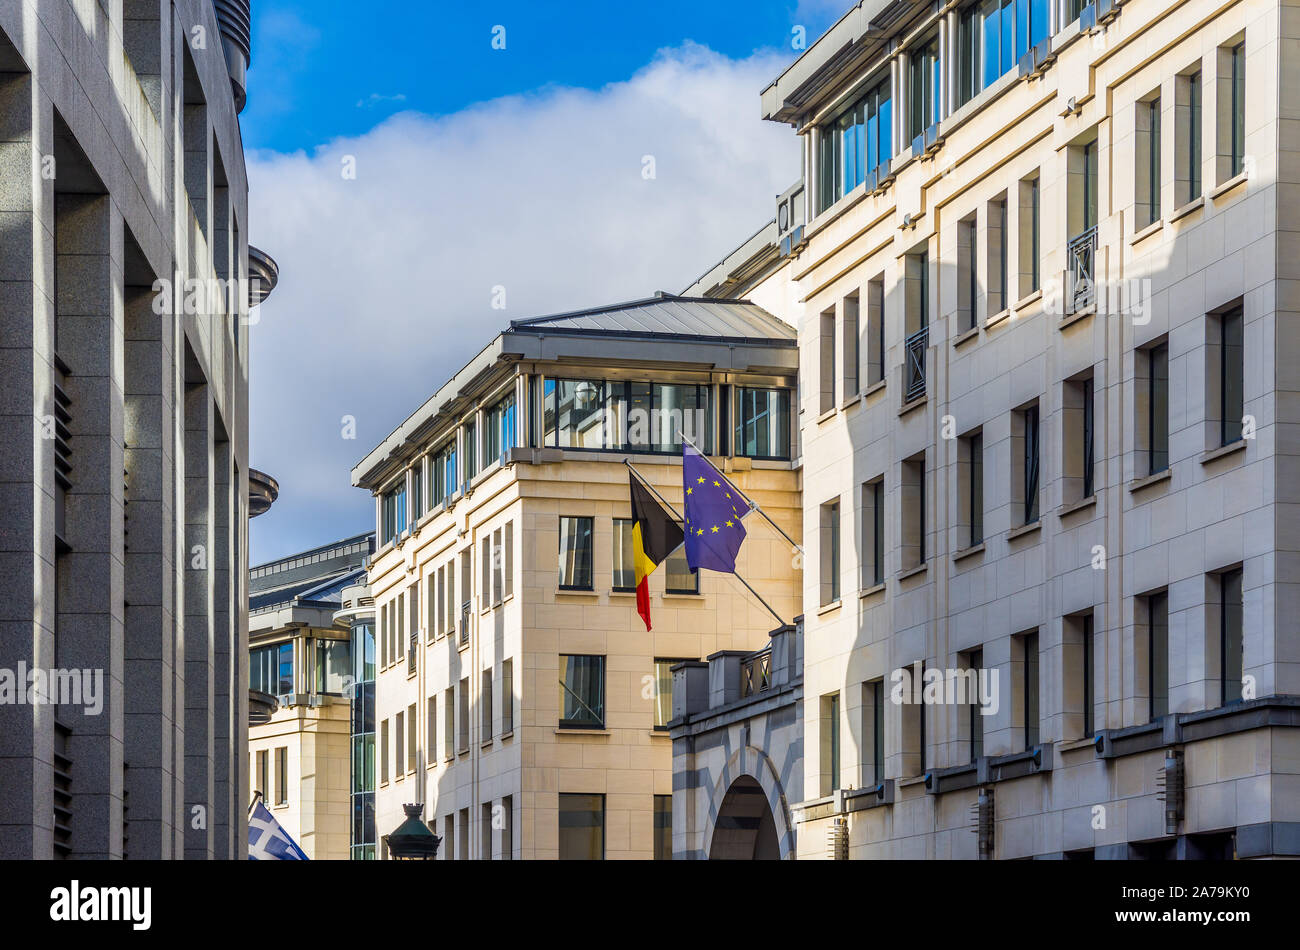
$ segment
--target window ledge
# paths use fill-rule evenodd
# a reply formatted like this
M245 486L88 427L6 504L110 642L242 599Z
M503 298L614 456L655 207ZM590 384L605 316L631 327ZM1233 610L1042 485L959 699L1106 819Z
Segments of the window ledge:
M1096 308L1095 304L1091 304L1072 313L1065 314L1058 322L1058 330L1063 330L1075 323L1080 321L1095 314Z
M495 739L491 737L482 740L480 744L480 749L486 748L492 746L494 743Z
M1080 739L1068 740L1061 743L1058 747L1058 751L1063 752L1069 752L1087 748L1095 748L1096 744L1096 737L1085 737Z
M817 616L823 616L838 610L842 607L842 600L836 600L820 607L817 612Z
M610 598L635 598L636 594L635 590L631 590L611 589L610 594Z
M886 379L882 378L869 386L864 390L861 395L864 401L869 397L878 392L883 391L886 387Z
M1003 309L998 312L986 318L984 326L987 329L1002 323L1010 318L1012 311L1009 309Z
M1246 447L1246 441L1244 438L1228 444L1202 453L1199 457L1200 464L1204 465L1225 457L1244 451Z
M904 403L898 410L898 416L901 417L924 405L928 402L928 394L919 397L909 402Z
M848 397L841 404L839 408L843 411L860 402L862 397L862 393L855 393Z
M1094 507L1096 503L1096 493L1095 493L1077 501L1062 505L1058 509L1058 516L1063 518L1083 510Z
M1169 219L1170 223L1177 221L1186 216L1203 207L1205 202L1204 194L1190 201L1179 208L1172 212Z
M665 591L661 596L664 601L673 600L698 601L704 596L698 592L675 591L673 592Z
M958 551L951 556L954 563L958 562L974 555L985 551L985 542L981 542Z
M656 728L649 731L650 737L671 738L671 735L669 730L665 728L661 729Z
M899 573L896 579L900 582L918 575L927 571L928 567L928 563L923 563L914 567Z
M557 728L553 730L555 735L599 736L609 736L612 734L610 730L601 728Z
M1163 219L1156 219L1149 224L1135 232L1129 239L1130 246L1135 245L1143 241L1147 238L1163 229L1164 223Z
M896 785L900 788L907 787L923 783L927 777L923 774L916 776L900 779L896 781Z
M512 728L503 732L496 737L497 740L504 742L504 741L512 738L514 734L513 728Z
M818 416L817 421L818 424L822 424L832 418L838 410L834 407L831 408L824 411Z
M599 597L599 593L594 590L589 590L558 588L554 594L558 598L595 599Z
M1215 200L1225 196L1230 192L1239 186L1245 184L1248 178L1247 172L1243 171L1222 183L1210 192L1209 197Z
M468 755L470 751L469 747L467 746L462 748L458 749L457 756L461 756Z
M881 582L870 587L859 590L859 594L860 598L866 598L885 591L887 586L885 582Z
M1006 537L1008 541L1015 540L1033 533L1039 531L1042 526L1041 518L1029 524L1022 525L1008 531Z
M959 334L953 339L952 344L954 348L958 347L972 339L978 337L979 333L980 327L977 325Z
M1015 303L1013 309L1019 311L1024 309L1042 298L1042 291L1041 287L1030 292Z
M1127 486L1130 493L1139 491L1146 488L1170 479L1172 475L1172 466L1161 471L1141 478L1134 479L1130 481Z

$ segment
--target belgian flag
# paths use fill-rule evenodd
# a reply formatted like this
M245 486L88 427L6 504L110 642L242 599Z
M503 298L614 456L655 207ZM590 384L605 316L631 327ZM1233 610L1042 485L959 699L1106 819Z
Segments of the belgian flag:
M636 583L636 600L638 613L644 621L648 632L651 628L648 577L684 540L683 528L658 503L636 476L630 473L633 561Z

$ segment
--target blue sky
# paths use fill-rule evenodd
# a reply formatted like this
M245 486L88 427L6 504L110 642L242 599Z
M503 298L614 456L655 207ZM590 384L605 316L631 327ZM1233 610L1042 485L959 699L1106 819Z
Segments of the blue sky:
M260 0L253 4L254 48L249 78L251 96L243 118L246 147L285 151L315 146L338 136L362 133L387 116L407 108L430 114L454 113L470 104L553 84L595 89L626 77L648 63L658 50L694 41L732 59L743 59L760 49L789 49L793 26L804 25L809 43L851 5L847 0L692 0L658 0L654 2L534 2L454 3L429 0ZM492 29L505 26L505 51L492 49Z
M802 24L809 44L848 7L847 0L726 2L452 4L372 0L365 15L340 0L257 0L247 107L241 118L250 180L250 242L276 258L281 283L251 325L251 465L278 478L281 498L251 525L251 562L256 564L374 528L370 495L349 485L351 468L512 320L680 290L773 217L775 198L800 175L797 142L790 128L759 119L759 93L795 56L791 29ZM505 26L505 50L491 48L496 25ZM506 310L491 308L497 286L506 288ZM644 177L645 156L654 156L655 177Z

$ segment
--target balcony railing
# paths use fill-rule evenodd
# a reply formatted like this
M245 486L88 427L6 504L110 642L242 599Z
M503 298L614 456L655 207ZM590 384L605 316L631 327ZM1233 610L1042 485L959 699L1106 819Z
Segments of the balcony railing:
M462 644L468 643L470 635L471 609L471 601L466 601L462 603L461 612L459 642Z
M1096 258L1097 228L1093 226L1070 240L1067 249L1068 278L1067 296L1071 313L1076 312L1094 304L1096 300L1095 271Z
M741 659L741 698L747 697L771 688L771 671L772 651L770 646L764 649Z
M414 674L417 669L418 630L411 630L409 637L409 646L407 670L408 674Z
M907 337L905 344L905 366L906 380L904 402L910 402L924 395L926 391L926 351L928 347L928 326Z

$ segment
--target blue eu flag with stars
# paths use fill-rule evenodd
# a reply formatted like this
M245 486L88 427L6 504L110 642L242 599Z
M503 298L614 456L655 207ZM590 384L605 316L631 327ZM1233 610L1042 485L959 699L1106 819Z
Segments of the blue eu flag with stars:
M685 519L685 552L689 568L694 572L702 568L724 573L735 573L736 557L746 534L740 517L749 510L740 494L693 445L683 443L683 480Z

